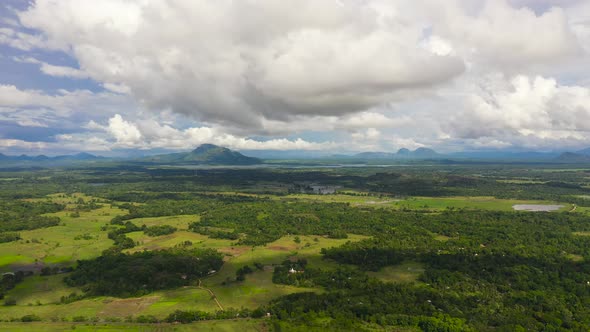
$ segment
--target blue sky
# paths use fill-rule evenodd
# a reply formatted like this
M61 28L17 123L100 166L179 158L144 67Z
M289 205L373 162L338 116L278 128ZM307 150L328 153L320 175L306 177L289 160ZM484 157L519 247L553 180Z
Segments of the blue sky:
M168 150L188 150L201 143L213 143L240 150L308 150L332 152L395 151L400 148L430 147L443 152L470 150L573 150L590 147L590 2L581 0L480 0L418 1L354 0L300 1L296 10L280 1L262 0L245 2L198 0L106 0L102 1L66 0L7 0L0 3L0 153L59 154L86 151L104 155L123 155L135 150L141 153Z

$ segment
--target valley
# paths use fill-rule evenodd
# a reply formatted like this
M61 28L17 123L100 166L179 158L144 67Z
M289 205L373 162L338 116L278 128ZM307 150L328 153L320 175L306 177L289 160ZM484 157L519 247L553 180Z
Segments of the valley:
M531 292L513 272L540 278L535 269L560 268L571 288L577 282L581 301L587 300L584 276L589 256L586 233L590 232L590 200L586 200L587 170L578 166L554 171L551 166L532 170L515 165L501 169L491 166L451 166L435 170L429 167L281 169L207 169L198 171L148 167L55 168L36 171L23 170L0 173L4 204L28 207L12 216L22 221L1 234L15 234L16 239L0 243L0 270L3 276L0 328L23 329L39 325L49 332L67 322L78 329L131 329L138 324L160 324L162 330L176 330L174 322L232 330L232 320L244 321L244 328L337 330L347 323L368 330L387 325L402 330L419 330L423 323L481 330L491 328L491 316L464 307L466 292L488 305L501 305L507 315L516 295ZM444 314L437 319L428 306L380 313L376 303L365 308L371 315L354 313L362 307L341 304L332 294L345 294L362 302L393 296L401 304L426 295ZM157 256L152 262L146 253L159 253L183 260L193 257L208 257L209 251L219 256L221 267L189 272L180 266L161 269ZM124 266L100 267L107 258L133 265L133 259L149 259L116 278L112 273ZM334 194L316 194L296 192L311 182L337 188ZM503 316L508 324L531 327L539 320L525 311L515 321ZM565 288L549 274L543 284L557 297ZM552 212L518 212L516 206L559 206ZM299 302L304 300L306 323L291 316ZM162 281L147 285L128 284L126 278ZM496 278L504 278L516 287L501 290ZM571 323L573 327L586 317L582 309ZM313 310L314 296L327 303ZM355 317L343 319L337 313L344 309ZM556 174L567 181L554 186ZM381 296L361 299L376 290ZM104 282L120 284L115 289ZM80 270L83 262L89 271Z

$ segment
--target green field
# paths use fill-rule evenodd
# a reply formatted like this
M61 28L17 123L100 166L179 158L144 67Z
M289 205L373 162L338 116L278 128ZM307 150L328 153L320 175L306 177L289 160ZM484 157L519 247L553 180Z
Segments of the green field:
M338 268L345 266L390 286L418 287L429 288L430 284L423 279L429 266L418 257L403 259L401 264L380 266L373 273L361 265L351 265L324 258L321 249L341 247L348 242L356 242L377 237L381 234L346 231L347 238L337 239L316 235L284 235L294 233L285 231L263 245L238 244L238 240L219 239L190 231L188 226L196 221L205 224L207 214L189 214L136 218L128 220L138 227L173 226L178 230L169 235L149 236L141 230L124 234L134 242L135 247L121 251L128 253L174 248L189 243L191 248L214 249L222 254L224 263L219 270L184 287L154 291L144 296L121 298L110 296L98 296L88 297L65 304L61 299L72 294L84 295L84 289L67 286L63 280L69 273L43 276L38 273L47 266L75 266L77 261L96 258L114 245L114 241L108 238L108 232L123 227L110 224L112 218L130 213L120 201L111 201L78 193L66 195L61 193L26 200L30 202L53 202L65 205L65 210L47 215L61 218L58 226L18 231L22 239L12 242L0 243L0 272L27 270L36 272L7 292L5 300L16 301L15 305L0 305L0 331L58 331L74 329L81 331L266 331L270 327L266 319L223 320L184 325L143 325L130 322L140 316L152 316L161 321L176 310L214 313L228 309L257 309L285 295L302 292L322 295L330 290L321 286L297 287L273 282L273 270L287 260L306 259L310 267L319 268L330 273L339 273ZM389 216L416 214L432 217L445 216L441 212L501 211L511 213L515 204L563 204L562 212L573 210L577 213L564 213L559 215L582 217L590 208L545 200L505 199L483 196L423 197L391 196L358 192L346 194L322 195L293 194L272 196L267 194L245 194L225 190L224 195L233 199L254 199L279 204L289 210L293 206L308 206L310 219L304 221L313 225L320 224L322 215L311 210L323 203L343 203L347 205L331 205L337 210L354 207L360 207L356 220L362 220L363 215L372 211ZM465 235L439 229L424 232L435 241L429 245L459 246L458 242L470 240ZM205 225L209 230L224 232L239 231L242 239L251 233L241 233L239 223L231 223L237 215L231 215L225 224ZM575 250L561 252L562 257L572 263L580 264L588 261L586 255ZM255 270L245 276L245 280L236 282L236 272L247 265ZM79 203L93 201L101 206L91 211L78 211ZM16 322L26 315L37 315L43 322L24 323ZM263 210L247 218L263 222L271 214ZM390 234L404 224L383 227L384 234ZM586 228L579 228L573 235L583 237L590 235ZM319 326L330 322L330 318L318 318ZM72 322L81 317L97 323ZM477 250L481 249L480 242L474 244ZM531 184L517 181L508 184ZM311 230L303 234L316 234ZM333 227L339 228L339 220Z
M66 210L51 215L60 217L62 223L58 226L19 232L23 239L16 242L0 243L0 272L10 271L15 266L29 269L38 270L45 264L60 264L73 263L77 260L95 257L112 245L112 241L107 238L106 232L100 231L101 227L107 224L114 216L126 214L127 211L112 207L108 204L104 204L101 208L87 212L80 212L80 217L72 217L71 204L67 204ZM65 198L52 198L51 201L66 202ZM88 234L90 239L76 238ZM72 203L77 195L67 200Z
M499 199L492 197L447 197L443 198L421 197L414 197L401 201L392 203L397 209L408 209L413 210L420 209L438 211L448 209L484 210L507 211L513 211L513 205L522 204L539 204L543 205L562 204L565 206L559 211L570 211L573 205L548 201L526 200Z
M202 281L201 288L197 284L178 289L158 291L142 297L121 299L110 297L97 297L78 301L68 304L60 304L60 298L75 292L82 295L81 289L67 287L62 280L67 274L44 276L36 275L27 279L8 292L7 297L16 300L16 306L0 306L0 320L8 320L30 314L37 315L45 320L56 319L71 319L76 316L105 318L147 315L163 318L175 310L195 310L214 312L220 309L206 288L212 291L223 308L256 308L279 296L295 292L312 291L317 292L322 290L301 288L272 283L273 267L291 257L304 258L324 268L336 267L337 263L321 260L320 249L342 245L347 241L357 241L367 237L350 234L348 239L331 239L320 236L300 236L300 243L295 242L294 236L287 236L264 246L237 246L232 240L214 239L187 230L188 224L200 220L196 215L171 216L132 219L135 224L148 226L169 225L179 228L173 234L151 237L140 231L126 234L139 244L126 252L171 248L186 241L191 241L194 247L216 249L225 255L225 263L220 271ZM35 230L20 232L23 239L16 242L0 244L1 255L0 269L4 271L26 268L39 270L44 266L73 264L76 260L96 257L113 244L100 229L116 215L124 215L126 211L105 204L101 208L87 212L81 212L79 217L71 217L74 202L80 198L87 200L92 198L78 194L67 197L59 194L50 196L51 201L67 204L66 210L55 214L61 218L62 225ZM235 282L235 271L245 265L253 266L255 262L263 264L265 268L247 276L244 282ZM83 234L91 235L92 239L74 239Z
M424 272L424 266L418 263L414 262L406 262L395 266L391 266L385 267L380 270L376 272L368 272L367 274L380 280L386 282L400 283L411 282L415 282L420 275Z
M297 194L282 196L276 199L290 200L315 201L329 203L347 203L353 206L357 206L381 208L439 211L449 209L486 210L511 211L513 210L512 206L518 204L562 204L565 206L560 211L566 211L571 210L572 206L571 204L558 203L549 201L529 200L501 199L483 196L465 197L420 197L398 198L387 197L375 195L370 196L359 193L359 195L346 195L340 194L326 195Z

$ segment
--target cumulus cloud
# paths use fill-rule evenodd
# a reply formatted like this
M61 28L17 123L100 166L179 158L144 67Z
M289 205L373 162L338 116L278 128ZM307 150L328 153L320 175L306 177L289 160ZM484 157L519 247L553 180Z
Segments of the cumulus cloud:
M121 115L117 114L109 119L108 124L103 126L91 120L85 127L95 131L103 131L109 135L102 140L105 147L116 148L160 149L183 150L188 150L205 143L211 143L235 149L258 150L321 150L336 147L334 142L310 142L299 138L290 140L282 138L263 140L257 140L246 137L242 137L226 133L222 129L213 127L191 127L184 129L178 129L168 125L160 123L154 120L141 120L134 122L124 120ZM78 135L61 136L61 139L71 142L85 139ZM108 139L113 139L113 142Z
M78 62L80 69L56 65L42 53L15 59L39 65L41 74L76 80L90 78L105 89L101 93L82 90L44 92L0 83L0 106L14 113L0 112L0 120L28 126L78 125L81 132L55 137L65 146L74 147L90 141L94 149L139 148L187 149L206 142L242 149L350 149L394 150L402 147L479 148L578 146L589 144L590 114L588 106L590 43L590 4L582 0L396 0L303 0L289 6L278 0L157 0L125 1L35 0L31 6L17 14L18 21L0 29L0 42L30 55L34 49L55 51ZM313 142L305 137L323 137L324 142Z
M559 85L554 79L541 77L529 77L521 75L508 79L501 75L497 75L489 78L477 90L467 96L463 111L456 115L448 124L451 136L466 139L497 138L504 138L522 145L540 145L557 142L570 140L584 142L588 141L587 137L590 130L590 88L578 86Z
M133 124L127 121L123 120L121 116L117 114L109 120L108 130L116 140L117 143L124 146L128 146L132 147L137 144L141 142L142 136L138 128Z
M299 116L290 118L288 121L274 120L263 120L261 124L264 132L270 135L281 135L309 131L321 132L322 131L337 131L356 132L370 127L375 128L386 128L393 129L412 124L413 120L409 116L405 115L392 116L384 114L380 111L369 110L369 111L362 112L341 116ZM227 128L232 132L235 128ZM238 131L239 132L249 132L247 131Z
M460 58L422 47L425 27L407 22L403 6L376 0L363 2L330 0L321 2L309 0L298 2L296 10L277 0L249 1L141 1L107 0L99 3L73 0L57 1L37 0L33 6L18 16L27 27L40 30L49 41L70 46L73 54L90 77L106 84L123 84L139 100L152 109L170 109L183 114L188 114L202 121L260 129L263 119L286 120L298 115L322 115L335 116L363 110L396 99L405 91L445 82L461 73L465 69Z
M452 1L438 2L438 6L433 7L433 32L452 40L456 47L462 47L461 54L470 61L497 64L501 68L508 66L520 66L541 63L548 63L574 55L580 52L580 46L570 26L564 9L559 7L552 7L547 11L537 14L531 9L527 7L514 8L505 0L490 0L479 2L471 2L471 6L464 6L465 1Z
M22 149L23 148L31 150L41 150L49 146L48 145L48 144L44 142L30 142L22 140L14 139L0 139L0 147L8 149L9 148L18 148Z

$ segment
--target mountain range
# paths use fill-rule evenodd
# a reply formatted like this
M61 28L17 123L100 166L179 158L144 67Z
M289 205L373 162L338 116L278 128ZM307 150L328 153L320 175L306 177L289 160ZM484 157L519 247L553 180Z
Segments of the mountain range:
M563 153L553 160L557 161L555 162L566 163L570 163L574 164L583 163L590 163L590 152L587 148L586 150L578 151L577 153L567 152ZM584 151L588 151L585 154Z
M50 157L44 155L32 156L24 155L15 156L11 156L0 153L0 161L11 162L36 162L59 161L82 161L97 160L106 159L105 157L97 156L88 153L83 152L73 155L65 155Z
M356 154L350 157L357 159L434 159L441 158L444 156L431 149L427 148L419 148L413 151L405 148L401 148L396 153L378 152L364 152Z
M519 152L497 151L477 151L442 154L428 148L419 148L413 151L405 148L399 149L396 153L384 152L363 152L355 154L329 154L320 152L292 151L247 151L248 156L239 152L211 144L202 144L194 150L187 152L160 154L144 157L120 158L110 158L94 155L84 152L73 155L65 155L50 157L44 155L32 156L25 155L11 156L0 153L0 164L6 165L53 166L75 163L110 161L146 164L213 165L254 165L264 163L260 158L269 159L298 159L337 160L354 162L376 160L390 161L403 160L465 160L528 161L566 163L590 163L590 148L573 152Z

